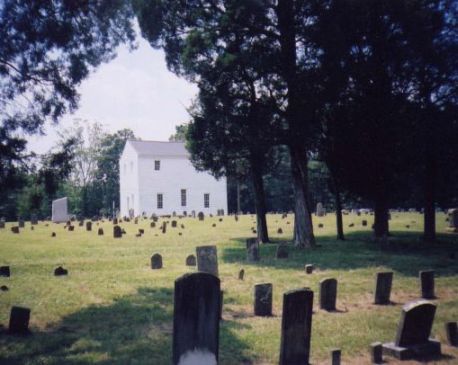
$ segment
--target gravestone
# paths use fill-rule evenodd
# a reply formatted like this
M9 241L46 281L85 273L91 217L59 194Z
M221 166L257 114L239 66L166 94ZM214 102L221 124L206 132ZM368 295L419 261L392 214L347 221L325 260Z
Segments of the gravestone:
M376 274L376 286L374 300L375 304L383 305L390 304L390 295L392 286L393 272L380 272Z
M220 280L213 275L201 272L199 273L186 274L179 278L175 281L174 300L173 335L173 348L172 361L173 365L217 365L218 361L219 341L219 328L221 304Z
M450 346L457 347L458 347L458 335L457 322L449 322L445 324L445 327L447 340Z
M196 249L197 265L198 271L212 274L218 277L218 267L217 254L217 250L216 246L197 246Z
M383 352L382 343L380 342L375 342L370 345L371 350L371 363L374 365L379 365L383 364Z
M171 226L172 228L176 228L177 226L177 221L176 220L172 220L171 222Z
M68 275L68 270L65 269L61 266L57 267L54 271L54 275L57 276L63 276Z
M320 223L318 224L318 228L324 228L324 224Z
M122 230L120 226L116 225L113 228L113 237L116 238L121 238L122 236Z
M137 216L134 220L134 224L138 224L138 219Z
M185 228L184 224L181 224L181 229L185 229Z
M52 206L52 219L51 217L52 222L56 223L65 222L67 221L69 217L68 212L68 201L67 197L66 197L58 199L54 200L53 199Z
M11 228L11 232L15 234L19 234L20 231L18 226L14 226L12 227Z
M0 277L10 277L10 267L8 266L0 266Z
M25 226L25 221L23 219L19 219L18 222L18 223L19 228L24 228Z
M312 264L306 264L305 266L305 270L306 274L312 274L314 269L314 265Z
M200 212L199 211L198 216L199 221L203 221L205 216L204 217L204 213L203 212Z
M216 224L214 223L213 222L212 227L216 227Z
M453 208L455 209L449 209L447 213L448 217L448 223L447 231L458 233L458 208Z
M367 220L362 220L362 226L367 226L368 223Z
M92 231L92 223L91 221L87 221L86 224L86 231Z
M26 334L30 331L28 329L30 317L30 309L28 308L13 306L11 309L9 323L9 333L14 334Z
M248 262L252 262L259 261L260 257L259 252L259 243L256 238L249 238L246 240L247 260Z
M118 219L117 218L113 218L112 223L115 225L119 224L118 223Z
M316 206L316 216L321 217L325 216L325 211L323 207L323 204L320 202L318 202Z
M0 285L0 290L3 291L8 291L9 289L6 285L2 285L1 287Z
M254 316L272 316L272 293L273 287L271 283L265 283L263 284L258 284L254 286Z
M441 345L439 341L429 338L431 331L436 310L436 305L425 300L418 300L404 305L402 309L401 319L398 326L396 337L394 342L383 344L383 353L387 355L393 356L401 360L405 360L420 357L429 356L433 357L441 354Z
M340 365L341 363L341 350L339 349L333 349L331 352L331 364L334 365Z
M192 255L187 256L186 261L186 266L196 266L196 258L195 256L191 254Z
M73 225L69 225L71 226L68 226L68 231L74 231L74 227L75 228Z
M242 268L239 272L238 279L243 281L244 279L245 270Z
M79 220L78 223L79 228L80 227L84 226L84 220Z
M154 221L150 223L150 227L153 228L157 227L156 226L156 224Z
M277 247L276 254L276 258L279 259L283 259L288 258L288 247L285 245L281 244Z
M52 232L51 237L56 237L56 233L54 232Z
M165 234L166 232L167 226L167 222L163 222L162 226L161 230L162 228L162 233Z
M156 253L151 258L151 269L162 269L163 266L162 261L162 257L160 254Z
M283 234L283 232L282 228L278 228L277 233L278 234Z
M139 228L138 231L139 234L142 235L145 233L144 230L145 229Z
M309 365L311 334L313 299L313 291L307 288L305 289L295 290L287 292L283 295L283 309L281 329L280 365L299 364Z
M433 299L435 298L434 281L434 271L432 270L427 270L425 271L420 271L419 275L421 290L421 297L424 299Z
M98 235L100 236L104 235L104 231L103 228L98 228Z
M32 214L30 219L31 223L31 225L37 225L38 223L38 219L36 215L37 214Z
M5 227L5 221L2 217L0 220L0 229L4 229Z
M320 308L329 311L333 311L336 309L337 287L337 280L333 278L325 279L320 281Z

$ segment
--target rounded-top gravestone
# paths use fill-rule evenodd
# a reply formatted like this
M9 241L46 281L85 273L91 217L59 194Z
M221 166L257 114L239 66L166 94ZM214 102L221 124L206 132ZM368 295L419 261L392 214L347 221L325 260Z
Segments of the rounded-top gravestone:
M163 266L162 260L162 256L160 254L156 253L151 258L151 268L154 269L161 269Z

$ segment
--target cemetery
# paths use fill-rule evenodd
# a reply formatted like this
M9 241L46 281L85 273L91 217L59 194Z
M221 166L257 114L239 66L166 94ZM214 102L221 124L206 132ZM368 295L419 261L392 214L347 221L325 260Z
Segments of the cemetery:
M335 241L335 215L329 214L314 218L318 246L308 251L291 246L292 228L280 214L269 214L267 218L272 243L259 244L252 234L254 215L240 215L235 219L176 217L177 227L161 232L171 218L156 216L157 226L148 218L89 221L71 231L62 223L36 222L32 231L28 220L16 235L10 230L17 222L6 222L0 233L0 363L5 364L97 364L283 364L420 364L454 364L458 362L457 334L458 288L457 235L450 231L445 213L437 213L438 241L434 248L427 248L418 239L423 225L416 222L408 232L404 227L408 221L422 222L421 212L394 213L390 225L392 235L386 248L371 240L372 215L363 215L369 226L358 224L346 230L347 241ZM362 221L354 211L344 216L344 224ZM98 235L100 228L111 234ZM58 232L54 239L49 239L52 232Z

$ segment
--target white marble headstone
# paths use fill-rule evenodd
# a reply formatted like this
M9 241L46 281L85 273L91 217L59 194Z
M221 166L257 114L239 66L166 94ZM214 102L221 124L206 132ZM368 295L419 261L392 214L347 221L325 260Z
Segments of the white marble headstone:
M63 198L57 199L52 202L52 221L57 223L60 222L64 222L68 221L69 217L68 212L68 201L67 196Z

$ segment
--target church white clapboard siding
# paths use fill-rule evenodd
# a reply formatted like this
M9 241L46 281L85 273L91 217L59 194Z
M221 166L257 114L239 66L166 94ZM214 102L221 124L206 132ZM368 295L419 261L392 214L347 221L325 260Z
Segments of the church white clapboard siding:
M227 185L225 177L217 180L207 172L199 172L192 165L189 159L189 154L186 149L183 142L165 142L128 140L120 158L120 216L138 216L144 214L168 215L174 212L179 215L186 213L190 215L193 210L196 215L199 211L208 214L217 214L218 209L227 213Z

